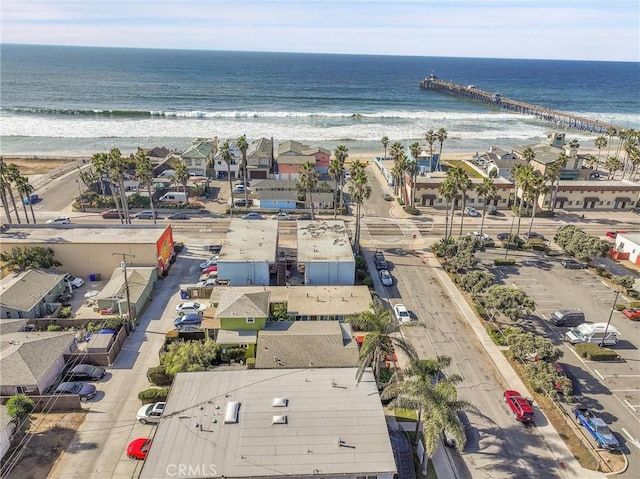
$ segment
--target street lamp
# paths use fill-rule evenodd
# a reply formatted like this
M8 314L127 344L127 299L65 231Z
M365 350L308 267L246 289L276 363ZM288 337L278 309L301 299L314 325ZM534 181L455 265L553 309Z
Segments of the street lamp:
M616 295L613 303L605 330L601 341L599 345L599 347L603 347L604 346L604 342L609 328L615 306L617 303L618 298L620 293L620 291L616 291Z
M82 195L82 192L79 180L77 178L75 181L77 185L79 193L79 195Z
M112 253L112 255L122 255L122 260L120 264L122 270L124 275L125 291L126 291L127 307L128 320L133 331L135 329L135 325L134 318L132 312L130 300L130 293L127 274L127 270L126 257L129 256L135 259L135 255L122 253Z
M505 251L505 255L504 259L508 259L507 258L509 247L509 243L510 245L513 230L515 219L516 218L515 215L512 218L512 222L509 234L509 236L507 239L507 243Z

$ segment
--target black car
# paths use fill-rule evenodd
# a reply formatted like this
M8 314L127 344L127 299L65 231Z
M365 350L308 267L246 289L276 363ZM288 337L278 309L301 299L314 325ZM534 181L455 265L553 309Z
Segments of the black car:
M503 241L507 240L509 238L510 234L511 233L502 232L504 233L498 233L496 237L497 237L498 240Z
M312 220L312 218L311 214L306 213L308 214L303 214L298 217L297 219L300 220Z
M145 210L134 215L134 218L139 219L153 219L155 215L156 220L159 216L157 211L155 211Z
M213 245L209 245L208 249L210 253L219 254L222 248L222 245L220 244L217 244Z
M389 269L388 268L388 264L385 258L383 253L379 251L378 250L375 254L374 252L373 260L377 270Z
M96 389L95 385L82 382L63 382L55 389L53 394L60 394L67 395L71 394L78 395L81 401L86 401L92 399L96 394Z
M187 214L183 213L174 213L167 216L167 219L182 220L187 220L190 218Z
M240 207L252 206L253 204L253 200L251 199L246 200L244 199L239 199L234 201L234 205Z
M87 364L80 364L75 366L67 372L65 377L70 380L79 381L94 381L102 379L106 374L105 370L101 367L91 365Z
M567 260L562 260L561 263L565 268L570 269L585 269L587 265L586 264L573 259L565 259Z
M526 241L533 239L537 239L542 241L546 241L546 238L541 234L534 232L530 232L532 233L526 233L522 236L525 240Z

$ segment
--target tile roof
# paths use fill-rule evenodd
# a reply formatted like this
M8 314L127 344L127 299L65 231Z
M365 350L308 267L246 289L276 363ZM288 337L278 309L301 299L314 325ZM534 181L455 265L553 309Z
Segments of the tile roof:
M269 292L264 291L260 292L248 293L237 292L232 288L224 290L219 299L219 302L216 310L215 317L220 318L247 318L252 317L265 318L269 317Z

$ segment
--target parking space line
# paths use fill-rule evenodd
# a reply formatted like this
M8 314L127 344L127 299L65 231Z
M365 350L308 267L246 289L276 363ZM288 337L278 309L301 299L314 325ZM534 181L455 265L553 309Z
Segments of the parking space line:
M634 439L630 434L625 428L621 428L621 429L628 438L632 441L637 442L637 439Z
M640 407L639 405L634 406L629 403L628 400L625 399L624 401L630 409L631 409L635 412L637 412L636 409L636 407Z
M603 377L602 374L600 374L597 370L593 369L593 372L603 381L605 381L604 375Z

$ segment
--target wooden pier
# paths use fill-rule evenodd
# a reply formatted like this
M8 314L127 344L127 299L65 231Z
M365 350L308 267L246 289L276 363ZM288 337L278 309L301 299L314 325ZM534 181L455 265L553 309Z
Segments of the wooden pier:
M488 104L518 113L534 116L542 120L564 127L599 134L606 134L607 130L613 128L619 131L623 128L614 125L581 117L567 113L556 111L530 104L501 97L499 93L490 93L476 88L472 85L464 86L440 80L433 74L419 82L420 88L432 90L459 98Z

